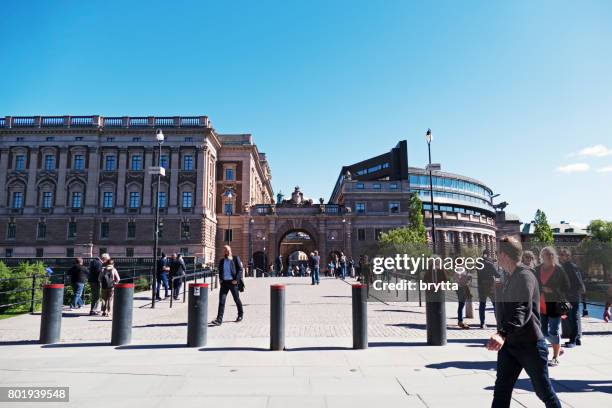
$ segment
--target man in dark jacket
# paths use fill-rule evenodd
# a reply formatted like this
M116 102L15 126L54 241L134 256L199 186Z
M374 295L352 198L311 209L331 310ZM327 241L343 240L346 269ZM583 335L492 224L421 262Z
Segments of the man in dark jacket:
M239 296L239 288L243 283L243 266L239 256L232 256L232 251L230 246L226 245L224 248L224 257L219 261L218 266L219 279L221 283L219 298L218 314L216 319L211 322L213 325L220 326L223 320L225 305L228 292L231 292L233 298L236 304L238 311L236 322L243 321L243 306Z
M183 259L181 254L174 253L171 260L170 265L170 273L172 280L172 285L173 291L172 295L174 300L178 300L182 283L183 277L186 273L186 266Z
M495 313L495 300L494 296L495 278L499 278L500 276L494 264L490 259L488 250L485 250L482 255L484 267L481 269L477 270L478 296L479 296L479 308L480 328L486 328L485 323L485 316L487 297L491 300Z
M69 269L68 274L71 278L71 284L74 292L74 296L71 305L72 308L80 308L85 304L82 298L84 290L85 284L88 279L89 270L83 265L83 258L75 258L73 266Z
M156 300L161 300L160 293L161 285L163 284L165 292L164 298L167 298L169 291L168 274L170 270L170 261L166 255L162 251L160 259L158 259L157 264Z
M567 292L567 301L571 303L572 307L567 313L569 326L570 330L569 335L569 341L564 345L569 348L581 345L581 321L579 311L580 301L585 292L585 285L584 285L581 273L576 265L571 260L571 254L569 250L565 249L561 249L559 253L559 259L566 274L569 280L569 288Z
M101 257L97 257L91 260L89 264L89 270L88 281L90 286L92 299L91 300L91 306L90 315L97 315L100 313L98 312L100 297L100 287L99 276L102 271L103 264L108 258L108 254L102 254Z
M508 278L504 283L498 304L499 331L488 340L487 349L497 351L497 371L492 408L510 407L513 388L523 368L530 378L537 397L544 402L547 408L560 408L561 405L552 386L548 373L548 350L540 326L539 301L540 294L537 280L532 272L521 265L522 245L516 240L505 236L499 243L499 266L508 273Z

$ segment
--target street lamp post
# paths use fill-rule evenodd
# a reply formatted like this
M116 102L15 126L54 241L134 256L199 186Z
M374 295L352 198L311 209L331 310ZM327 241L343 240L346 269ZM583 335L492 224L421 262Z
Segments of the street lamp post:
M228 203L229 203L229 206L225 207L227 208L228 222L228 230L226 238L227 244L229 247L231 240L230 234L231 235L232 234L231 229L231 217L233 210L231 201L233 197L233 192L231 188L227 188L224 194Z
M161 165L162 144L164 141L164 135L162 130L158 129L156 132L156 140L159 146L158 163L158 168L154 170L157 172L157 185L155 209L154 245L153 258L153 275L152 288L152 308L155 308L157 285L157 256L159 240L159 215L160 201L161 175L165 172Z
M254 278L255 276L256 278L256 270L254 266L253 251L253 246L252 239L253 229L254 219L250 217L249 224L249 267L250 271Z
M433 139L431 129L428 129L426 133L426 139L428 147L429 165L428 167L429 171L430 195L431 215L432 230L431 228L432 235L432 249L435 254L436 248L435 220L434 206L432 173L431 150L431 143Z
M439 346L447 344L446 325L445 295L444 291L437 291L427 290L425 294L426 296L426 318L427 344ZM433 190L432 170L431 157L431 143L433 138L431 130L429 128L426 133L426 140L428 145L429 161L430 195L432 231L432 252L435 253L436 249L435 220ZM438 282L437 271L434 266L431 275L433 282Z

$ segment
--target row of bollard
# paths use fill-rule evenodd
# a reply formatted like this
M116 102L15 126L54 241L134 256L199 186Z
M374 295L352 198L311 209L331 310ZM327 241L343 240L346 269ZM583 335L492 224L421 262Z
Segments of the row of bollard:
M191 283L189 287L187 338L187 347L201 347L206 345L207 339L208 315L208 283ZM49 284L43 286L43 297L40 332L40 343L45 344L60 342L64 284ZM134 283L120 283L115 286L115 297L112 324L111 345L117 346L131 344ZM286 316L285 301L286 297L285 284L272 284L270 290L270 350L280 351L285 349L285 330ZM367 323L367 284L352 284L352 313L353 349L364 349L368 348ZM435 325L430 337L429 327L432 322L445 322L443 304L432 299L427 300L433 300L434 307L428 308L426 314L428 326L428 344L439 345L446 343L446 333L445 326Z

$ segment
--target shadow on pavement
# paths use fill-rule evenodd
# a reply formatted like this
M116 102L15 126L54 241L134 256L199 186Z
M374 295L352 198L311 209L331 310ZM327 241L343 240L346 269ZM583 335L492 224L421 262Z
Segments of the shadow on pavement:
M608 335L612 335L612 331L596 331L584 332L584 330L582 334L583 336L592 335L604 335L602 336Z
M349 347L335 346L312 346L310 347L301 347L291 348L287 348L284 350L290 352L303 351L330 351L347 350L351 350L353 349Z
M86 342L82 343L59 343L42 345L41 347L44 348L63 348L86 347L107 346L111 346L110 342Z
M380 309L376 310L372 310L375 312L388 312L407 313L422 314L422 312L415 311L409 310L391 309Z
M612 380L563 380L551 379L556 392L562 393L569 392L573 393L586 392L599 392L612 394ZM530 379L519 379L516 383L515 388L533 392L533 388ZM485 388L487 390L494 390L493 385Z
M156 327L172 327L187 326L187 323L161 323L157 324L150 324L137 326L133 326L133 328L137 328Z
M0 341L0 346L6 346L21 345L25 345L40 344L39 340L15 340L11 341Z
M368 342L369 347L398 347L421 346L428 346L427 341L413 341L409 342ZM486 340L478 339L447 339L447 343L454 343L465 344L469 347L484 347Z
M147 349L156 349L179 348L183 348L187 347L186 344L151 344L149 345L124 345L115 347L116 350L126 350Z
M200 351L270 351L270 350L266 348L250 347L205 347L197 349Z
M428 368L437 369L456 368L470 370L477 370L494 371L496 368L496 361L450 361L441 363L429 364L424 367Z

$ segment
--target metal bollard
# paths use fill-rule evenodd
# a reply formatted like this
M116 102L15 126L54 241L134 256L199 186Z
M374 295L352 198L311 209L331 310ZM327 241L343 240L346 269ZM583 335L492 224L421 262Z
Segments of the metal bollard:
M285 285L281 284L273 284L271 287L270 322L270 350L285 350Z
M205 346L207 341L208 309L208 301L209 285L206 283L193 283L189 285L188 313L187 344L190 347L198 347Z
M60 342L62 313L63 306L64 288L64 284L45 284L43 287L42 309L41 316L40 336L39 340L41 344L50 344Z
M444 291L435 292L430 290L425 290L426 310L427 345L441 346L447 344L446 312L445 295Z
M353 335L353 349L364 349L368 348L367 321L367 286L364 284L352 284L352 313Z
M114 286L114 303L112 313L112 324L111 345L121 345L130 344L131 340L132 330L133 301L134 287L134 283L119 283Z

